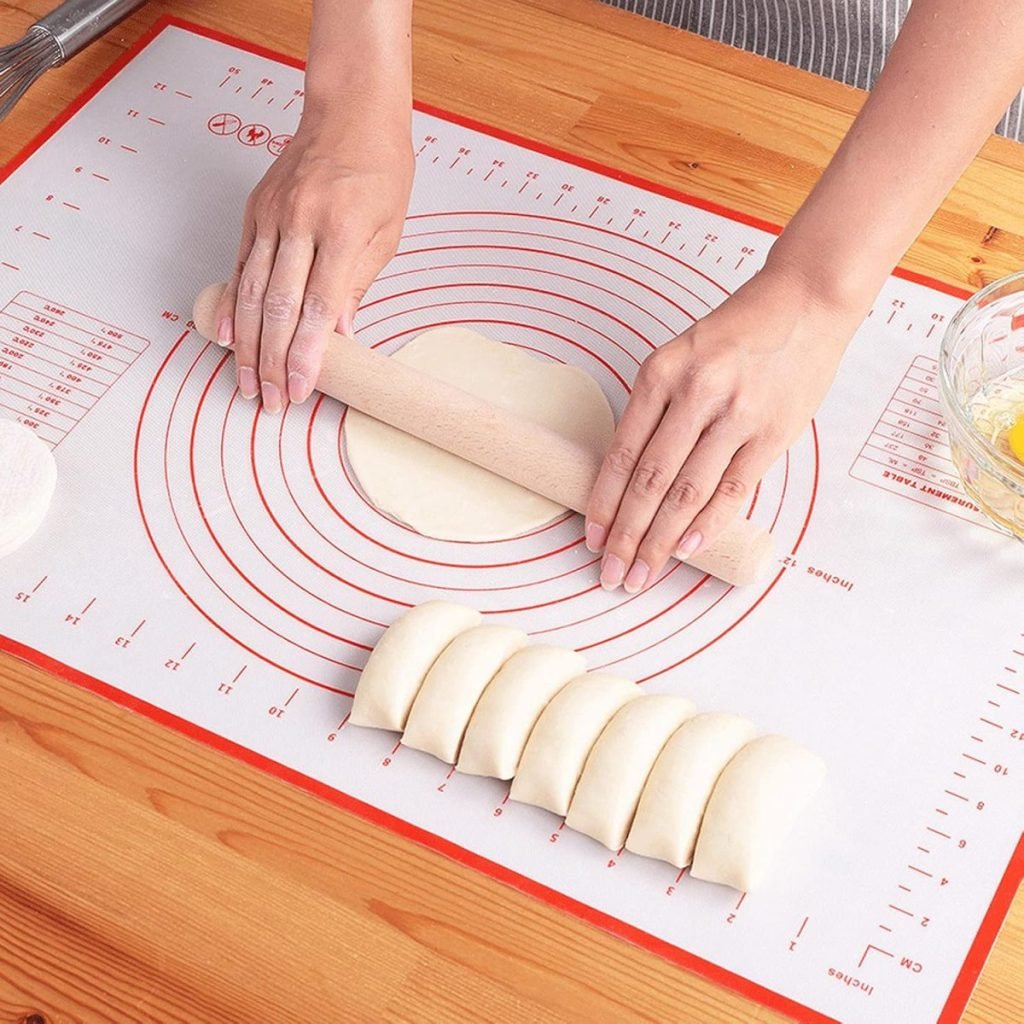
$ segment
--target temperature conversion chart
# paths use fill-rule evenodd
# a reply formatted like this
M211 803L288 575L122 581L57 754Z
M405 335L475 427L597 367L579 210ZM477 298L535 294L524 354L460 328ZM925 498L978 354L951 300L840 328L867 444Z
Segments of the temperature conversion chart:
M0 645L24 658L59 665L70 680L177 719L215 744L254 751L267 769L331 788L337 802L448 854L466 850L480 868L802 1020L918 1024L958 1019L1022 873L1021 816L1024 794L1024 549L989 526L960 488L949 457L935 377L939 338L961 299L922 282L892 277L858 333L816 421L764 478L747 512L775 535L779 563L761 585L736 589L678 563L636 598L604 594L574 514L507 542L465 544L427 540L380 514L358 490L345 454L344 407L323 397L270 418L236 393L230 356L199 338L188 320L194 295L232 267L245 197L295 132L303 101L301 69L289 61L182 23L163 22L9 171L0 188L0 415L32 426L54 450L61 474L54 508L42 531L0 569ZM829 778L764 890L746 895L694 880L663 863L607 851L545 812L508 801L508 784L459 774L379 733L346 724L357 676L384 627L410 606L438 596L462 601L656 691L689 695L701 709L735 711L822 754ZM430 327L457 323L589 371L620 415L644 357L706 314L760 267L775 235L768 227L439 112L419 109L414 119L417 180L402 247L367 296L357 320L357 338L388 353Z

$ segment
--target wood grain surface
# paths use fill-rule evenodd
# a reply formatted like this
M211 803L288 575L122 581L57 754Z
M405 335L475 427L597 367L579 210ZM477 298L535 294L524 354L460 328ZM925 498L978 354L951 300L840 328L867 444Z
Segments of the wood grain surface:
M0 659L0 1024L415 1021L766 1022L784 1018L707 981L123 707L6 656ZM771 220L783 223L805 196L864 97L857 91L582 0L416 0L416 94L421 99ZM1024 147L993 138L909 253L904 266L954 284L975 288L1024 264ZM152 3L64 68L50 72L0 128L0 160L6 161L161 15L172 12L301 57L308 23L308 2L213 0L201 6L177 0ZM1024 996L1024 902L1019 895L964 1019L972 1024L999 1024L1020 1019ZM48 0L0 0L0 36L13 39L48 7Z

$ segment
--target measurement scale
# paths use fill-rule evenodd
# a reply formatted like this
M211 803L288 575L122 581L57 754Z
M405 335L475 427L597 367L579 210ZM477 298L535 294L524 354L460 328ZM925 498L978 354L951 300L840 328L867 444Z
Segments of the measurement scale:
M293 136L302 108L302 75L292 61L191 25L165 21L16 164L0 187L0 414L29 424L54 448L61 474L54 513L32 543L2 563L0 646L227 750L255 752L272 771L803 1020L915 1023L958 1019L1024 868L1019 842L1024 769L1024 619L1020 615L1022 553L979 517L953 475L934 392L938 338L960 299L916 279L892 277L855 339L815 423L764 478L747 511L775 535L780 564L763 585L737 590L677 563L646 593L626 600L603 593L574 515L507 542L468 545L427 540L379 514L359 491L344 454L342 407L322 398L268 419L235 393L229 356L198 338L188 321L192 297L231 268L245 195ZM823 753L830 786L806 818L767 890L747 896L692 880L665 864L608 852L542 811L507 801L508 784L453 773L448 766L346 723L351 691L380 631L408 606L439 595L461 600L657 691L685 693L703 710L734 710ZM356 323L359 339L388 353L430 327L459 322L590 371L620 415L642 359L720 303L760 266L773 239L771 227L429 109L415 115L417 181L401 249L367 296Z

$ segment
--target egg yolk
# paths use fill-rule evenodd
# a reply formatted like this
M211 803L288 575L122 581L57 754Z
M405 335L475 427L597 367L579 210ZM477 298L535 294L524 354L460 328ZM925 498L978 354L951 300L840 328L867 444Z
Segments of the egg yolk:
M1012 452L1019 462L1024 463L1024 415L1019 415L1007 433L1007 442Z

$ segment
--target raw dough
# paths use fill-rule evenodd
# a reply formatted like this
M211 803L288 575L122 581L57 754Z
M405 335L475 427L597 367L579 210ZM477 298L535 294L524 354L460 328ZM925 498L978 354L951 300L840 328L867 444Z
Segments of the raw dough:
M517 651L526 646L529 637L521 630L499 625L480 625L457 636L438 658L427 675L409 713L402 744L431 754L453 765L457 760L464 733L482 693L505 662Z
M516 773L523 750L540 714L556 693L586 670L585 659L575 651L548 645L536 645L517 652L502 667L481 696L466 731L457 767L460 772L504 779L511 779Z
M349 408L344 429L348 459L366 495L381 510L427 536L456 541L492 541L513 537L545 524L565 509L492 473L370 417ZM614 416L600 386L583 369L540 359L462 327L443 327L421 334L390 357L585 444L604 453L614 434Z
M572 681L555 696L541 714L523 752L510 792L511 799L541 807L560 815L566 814L587 758L602 731L615 713L628 702L642 696L635 683L616 676L592 673Z
M405 613L388 628L370 655L359 681L349 719L353 724L397 731L404 729L411 706L428 672L440 654L457 635L477 625L481 619L480 612L451 602L437 600L418 605Z
M670 695L645 695L621 708L604 729L590 753L573 797L566 820L568 827L592 837L616 852L624 846L645 783L660 752L670 737L696 710L692 702L682 697Z
M704 814L690 872L692 877L727 885L749 892L762 882L774 858L800 814L824 780L826 766L819 757L792 740L779 735L767 735L749 742L730 761L718 779Z
M666 860L680 869L690 864L704 811L716 781L728 762L755 734L754 724L745 718L725 713L705 713L697 716L684 723L669 740L658 757L644 787L626 843L626 849L636 854Z
M0 420L0 557L7 555L29 540L42 523L48 511L56 485L57 475L56 463L51 451L33 430L10 420Z

